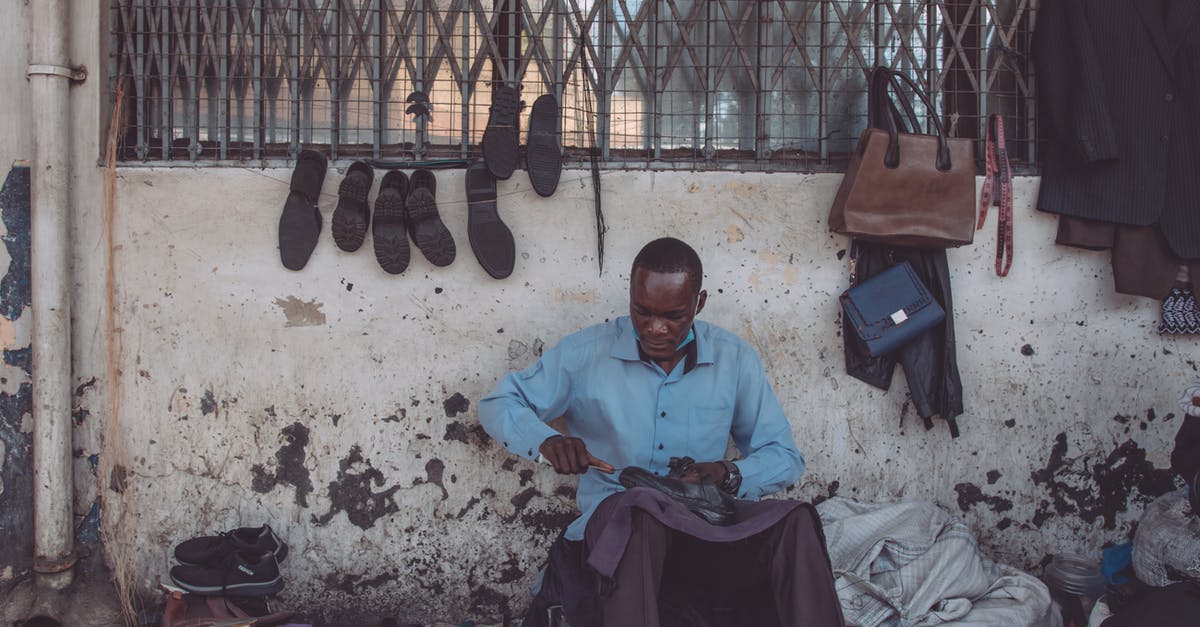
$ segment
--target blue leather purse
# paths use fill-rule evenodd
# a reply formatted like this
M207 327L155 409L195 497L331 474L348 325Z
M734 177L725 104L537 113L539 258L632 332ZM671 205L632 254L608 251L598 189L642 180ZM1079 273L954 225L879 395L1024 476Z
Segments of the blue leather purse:
M859 338L863 351L874 357L880 357L901 348L922 332L940 323L946 317L943 309L920 280L910 264L906 260L844 291L840 298L844 313L844 332L852 332Z

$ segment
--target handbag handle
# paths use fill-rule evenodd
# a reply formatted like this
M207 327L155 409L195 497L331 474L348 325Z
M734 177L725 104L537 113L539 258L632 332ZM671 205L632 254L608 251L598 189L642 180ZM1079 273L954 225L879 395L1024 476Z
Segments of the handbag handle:
M868 94L868 128L877 128L887 130L882 120L889 116L898 121L901 131L905 130L901 118L901 114L894 101L887 97L887 84L890 80L898 93L900 89L899 82L886 71L876 71L871 73ZM920 124L910 103L905 99L900 100L913 132L918 132Z
M897 168L900 162L898 112L895 108L894 99L890 97L888 90L889 85L899 88L896 78L908 85L929 111L934 111L931 101L919 85L906 75L882 66L877 66L872 74L869 98L869 115L873 113L877 117L882 117L885 124L884 129L889 133L889 143L884 162L887 168ZM938 115L931 115L931 119L938 139L938 151L935 167L941 171L950 171L952 165L946 133ZM905 98L900 100L914 125L914 131L918 130L915 112ZM888 103L891 113L881 115L877 110L884 102ZM872 107L871 102L879 103Z

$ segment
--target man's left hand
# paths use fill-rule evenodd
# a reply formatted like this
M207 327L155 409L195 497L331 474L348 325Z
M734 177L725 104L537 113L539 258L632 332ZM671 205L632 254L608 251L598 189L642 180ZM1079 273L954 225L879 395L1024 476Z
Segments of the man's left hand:
M720 462L698 462L693 464L683 473L679 476L679 480L690 483L701 483L702 479L707 477L714 483L719 485L726 477L727 471L724 465Z

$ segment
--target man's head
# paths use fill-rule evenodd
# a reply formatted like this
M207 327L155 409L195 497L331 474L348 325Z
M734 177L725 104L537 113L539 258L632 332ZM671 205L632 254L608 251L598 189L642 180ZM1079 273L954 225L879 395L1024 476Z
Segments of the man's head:
M660 238L645 245L635 258L631 268L630 314L642 351L656 362L676 361L695 317L705 304L706 294L702 289L702 265L698 255L689 245L675 238Z

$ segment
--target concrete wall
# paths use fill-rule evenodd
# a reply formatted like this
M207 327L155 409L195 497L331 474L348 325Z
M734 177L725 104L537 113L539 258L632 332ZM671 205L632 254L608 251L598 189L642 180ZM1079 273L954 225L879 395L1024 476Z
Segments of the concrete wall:
M574 481L506 454L479 429L474 406L504 372L530 364L544 347L577 328L625 313L629 260L643 243L662 234L682 237L701 251L710 297L702 318L738 332L758 347L810 468L791 495L809 499L835 494L867 500L931 499L966 519L992 556L1034 570L1046 554L1066 550L1094 555L1103 543L1125 539L1148 496L1168 489L1167 458L1178 421L1175 398L1196 372L1196 340L1156 335L1157 303L1113 294L1107 255L1054 246L1055 220L1033 209L1038 179L1021 178L1016 185L1016 262L1005 280L993 275L994 215L973 246L949 252L966 408L957 441L942 423L927 433L907 401L902 374L886 394L844 375L836 295L846 286L845 239L828 233L825 220L838 175L616 172L604 175L605 271L599 274L590 180L586 172L568 170L552 199L536 197L522 172L500 185L500 212L517 237L517 270L504 282L487 278L469 251L462 172L439 172L439 205L460 250L454 265L435 269L417 253L407 273L391 277L376 265L369 244L355 254L337 250L327 232L341 171L330 169L321 205L327 222L320 244L303 272L287 272L277 260L276 226L291 171L280 168L120 168L109 243L99 167L103 83L95 77L75 90L75 372L78 383L76 500L81 520L98 496L89 456L116 466L106 477L105 521L129 523L125 542L105 548L111 562L123 554L139 587L148 591L167 577L173 544L195 535L268 522L292 545L282 600L288 607L374 615L391 612L410 622L471 619L497 622L524 609L529 585L558 529L572 516ZM78 7L73 44L81 62L100 66L94 9ZM106 333L106 269L112 264L115 335ZM104 437L111 399L120 429ZM0 103L28 95L6 89Z
M5 358L0 365L0 554L0 579L9 579L27 570L33 560L32 509L32 427L31 416L32 392L29 369L31 334L29 271L30 250L29 245L29 189L30 173L26 164L13 169L14 161L32 159L32 138L28 132L31 110L25 76L28 54L27 39L5 25L5 36L0 38L0 84L11 87L0 92L0 105L5 113L0 116L0 239L0 276L0 347ZM23 2L0 2L0 24L18 25L28 23L30 8Z

